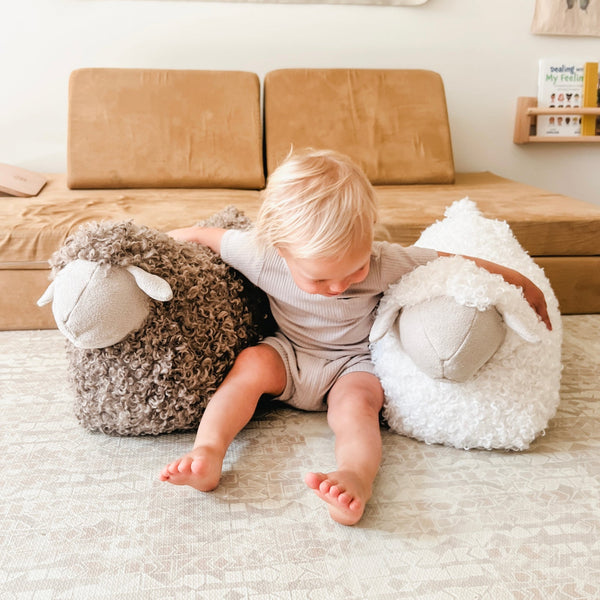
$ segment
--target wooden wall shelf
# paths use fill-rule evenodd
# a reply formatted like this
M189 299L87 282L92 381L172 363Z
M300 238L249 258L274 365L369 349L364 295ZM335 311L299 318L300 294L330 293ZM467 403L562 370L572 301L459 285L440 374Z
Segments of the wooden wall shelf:
M548 143L576 142L578 143L600 143L600 135L586 136L575 136L571 137L559 136L542 136L532 135L532 125L534 128L534 123L533 119L538 115L596 115L600 116L600 108L549 108L537 107L537 99L533 97L518 97L517 103L514 134L513 139L514 144L537 143L543 142Z

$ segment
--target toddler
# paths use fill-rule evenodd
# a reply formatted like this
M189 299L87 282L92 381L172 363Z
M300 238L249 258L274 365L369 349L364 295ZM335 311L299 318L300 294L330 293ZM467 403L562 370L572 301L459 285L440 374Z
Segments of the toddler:
M174 238L205 244L267 294L278 332L240 353L232 368L205 408L191 452L164 467L159 479L209 492L219 484L224 456L235 436L251 419L261 396L267 395L303 410L326 410L329 424L335 436L336 470L329 473L309 472L304 480L327 505L332 519L349 526L358 522L364 513L381 460L380 414L384 394L370 358L368 339L378 302L389 285L416 267L447 253L373 240L377 213L375 192L364 173L345 156L326 150L291 154L270 176L255 226L250 232L194 227L169 232ZM543 294L530 280L513 270L480 259L467 257L523 289L524 296L550 328Z

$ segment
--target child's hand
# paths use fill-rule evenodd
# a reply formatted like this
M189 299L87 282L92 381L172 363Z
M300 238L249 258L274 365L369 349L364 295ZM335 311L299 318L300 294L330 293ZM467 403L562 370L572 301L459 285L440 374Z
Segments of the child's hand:
M532 308L533 308L549 330L551 331L552 327L547 310L547 304L543 292L529 279L521 275L524 282L520 285L523 291L523 295Z
M486 265L479 265L491 271L499 274L509 283L521 288L525 299L537 314L548 330L552 331L552 325L549 318L546 301L543 292L528 278L519 272L512 269L484 261Z
M168 231L167 234L177 240L197 243L207 246L217 254L220 254L220 247L221 239L226 230L219 228L214 228L196 227L198 226Z
M479 266L493 273L501 275L507 282L521 288L524 296L526 300L549 330L552 330L552 325L549 318L546 301L543 292L529 279L517 271L496 263L475 257L460 255L464 258L474 261ZM438 256L455 256L449 253L438 251Z
M181 229L177 229L166 232L169 236L177 240L182 241L190 241L191 231L190 233L190 228L185 228Z

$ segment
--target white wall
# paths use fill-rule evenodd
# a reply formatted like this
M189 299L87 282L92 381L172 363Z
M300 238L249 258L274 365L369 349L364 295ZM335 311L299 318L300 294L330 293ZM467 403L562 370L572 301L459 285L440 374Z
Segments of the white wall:
M533 35L529 31L535 0L432 0L419 7L231 3L167 0L0 0L0 161L47 173L66 170L67 81L71 70L81 67L128 67L250 70L262 76L271 69L289 67L429 68L440 73L445 81L457 171L490 170L498 174L600 204L597 181L600 168L600 144L532 144L518 147L512 143L516 96L536 95L538 58L561 56L600 60L600 39Z

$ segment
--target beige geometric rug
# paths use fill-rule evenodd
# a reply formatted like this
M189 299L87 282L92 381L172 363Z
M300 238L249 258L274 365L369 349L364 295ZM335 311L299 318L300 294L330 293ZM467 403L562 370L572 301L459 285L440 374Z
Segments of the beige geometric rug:
M333 440L323 413L304 414L287 408L264 407L229 449L221 486L209 494L159 483L157 475L164 464L190 448L194 433L174 434L153 438L118 438L85 432L73 417L62 336L55 331L0 332L0 598L4 599L222 599L428 599L600 599L600 315L564 317L564 367L560 409L544 435L524 453L468 451L428 445L384 431L384 459L373 497L360 524L350 529L332 522L319 499L302 483L306 470L332 468Z

